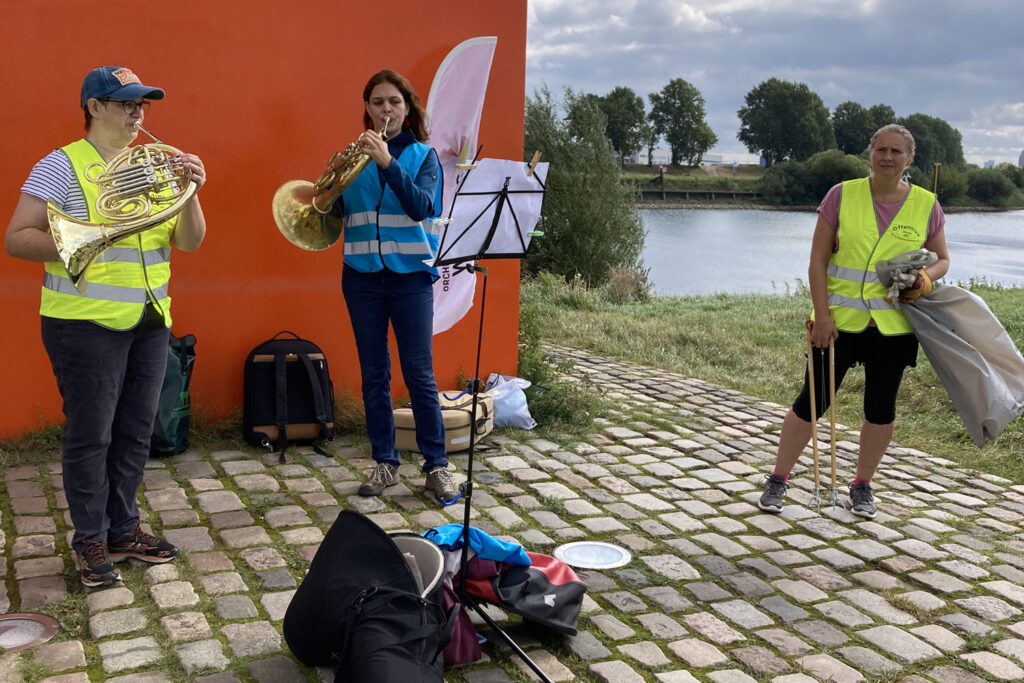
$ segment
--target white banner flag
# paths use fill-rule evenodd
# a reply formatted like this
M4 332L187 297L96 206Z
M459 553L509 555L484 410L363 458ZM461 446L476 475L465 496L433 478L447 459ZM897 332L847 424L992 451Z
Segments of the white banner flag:
M430 125L431 143L438 155L444 177L442 218L448 216L460 171L455 164L471 162L476 153L478 133L487 84L497 38L492 36L468 39L455 47L446 57L436 72L429 94L426 107ZM459 321L472 306L476 282L476 273L467 271L462 263L438 268L442 277L434 284L434 335L447 330Z

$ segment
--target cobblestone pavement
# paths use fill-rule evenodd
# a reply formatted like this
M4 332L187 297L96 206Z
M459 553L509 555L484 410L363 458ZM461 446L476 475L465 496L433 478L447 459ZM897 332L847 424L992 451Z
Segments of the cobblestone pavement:
M591 381L620 408L587 436L539 438L529 431L487 439L501 449L476 455L474 525L543 553L571 540L607 540L630 549L633 560L620 569L579 572L588 585L576 638L566 638L493 612L552 679L615 682L861 681L950 682L1024 680L1024 485L974 472L909 448L891 447L876 479L879 517L868 522L830 505L816 509L805 456L781 516L764 515L754 504L770 466L784 408L684 376L605 360L562 347L555 352L576 360L575 376ZM341 508L357 509L386 530L423 530L463 518L462 505L443 509L425 495L416 463L402 465L403 481L379 500L356 497L358 483L372 465L362 446L340 444L333 459L298 449L284 466L256 451L191 452L149 464L140 497L147 523L186 552L174 564L124 566L124 585L85 593L67 555L69 528L58 463L10 468L3 476L3 612L57 610L80 625L44 645L0 656L0 680L91 681L328 681L331 674L297 665L280 635L284 611L320 540ZM447 671L448 682L482 683L529 680L524 667L491 633L483 662ZM856 434L843 426L837 442L841 483L851 480ZM466 457L453 457L457 476L464 472Z

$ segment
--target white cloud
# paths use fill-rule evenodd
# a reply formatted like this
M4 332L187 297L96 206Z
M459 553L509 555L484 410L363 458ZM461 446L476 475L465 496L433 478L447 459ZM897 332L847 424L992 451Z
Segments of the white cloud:
M902 0L898 4L867 0L642 0L528 0L527 93L546 83L555 94L567 86L578 92L606 93L616 86L627 85L645 99L674 78L685 78L701 91L706 101L707 117L719 138L719 149L742 149L735 137L739 124L736 113L750 89L771 77L805 83L831 108L848 99L869 106L880 103L891 105L899 116L919 112L942 118L961 131L968 160L1010 157L1008 151L1024 145L1020 97L1024 90L1024 8L1018 0L976 0L972 3L926 0Z
M681 3L674 13L673 22L675 26L698 32L718 32L722 31L734 33L740 33L738 28L728 26L722 21L712 18L702 10L689 3Z
M1001 126L1019 129L1024 128L1024 102L1014 102L997 104L987 107L972 110L972 124L979 124L987 126Z

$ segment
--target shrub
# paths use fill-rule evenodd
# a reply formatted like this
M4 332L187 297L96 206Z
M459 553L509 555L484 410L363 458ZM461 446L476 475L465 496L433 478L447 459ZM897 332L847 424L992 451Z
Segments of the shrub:
M762 196L768 203L782 205L816 205L822 197L814 191L816 184L808 162L787 161L774 165L768 169L761 180L760 189Z
M814 178L814 186L808 190L819 198L823 198L831 187L846 180L867 177L870 166L865 160L856 156L842 153L838 148L817 153L808 160L809 165Z
M940 169L938 193L937 194L939 201L946 204L953 204L962 202L968 195L968 175L958 168L951 166L942 166Z
M967 174L952 165L942 165L940 169L937 196L941 204L950 205L962 203L967 196L968 184ZM913 166L910 170L911 182L930 191L934 189L934 170L929 171Z
M544 236L534 241L524 263L524 273L531 274L548 271L569 280L578 275L589 285L603 284L611 267L637 268L643 248L644 235L631 189L622 183L619 163L604 133L605 117L591 98L574 96L570 89L566 91L564 108L572 113L568 120L558 116L559 107L545 87L527 100L525 126L525 158L531 159L535 151L541 151L543 160L550 162L546 185L547 189L538 230L544 231Z
M653 298L652 285L649 279L649 269L635 270L619 268L610 268L605 288L607 297L610 302L619 305L631 303L644 303L649 301Z
M1007 176L995 169L971 168L967 174L968 184L967 193L971 198L988 205L997 206L1006 206L1015 194L1016 186Z
M1012 164L1005 162L998 164L994 169L1005 176L1019 189L1024 189L1024 169Z

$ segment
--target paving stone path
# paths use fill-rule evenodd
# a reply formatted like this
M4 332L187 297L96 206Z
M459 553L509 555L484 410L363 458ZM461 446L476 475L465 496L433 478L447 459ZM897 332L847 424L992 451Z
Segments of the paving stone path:
M576 361L575 375L621 406L584 437L517 432L487 439L499 450L479 453L475 461L474 525L543 553L574 540L606 540L628 548L634 559L622 569L579 572L588 585L576 638L563 637L492 610L520 646L556 681L653 682L934 681L940 683L1024 680L1024 486L906 448L891 447L876 480L879 515L869 522L827 504L817 509L805 456L781 516L764 515L755 505L765 473L770 470L784 408L694 379L554 347L553 352ZM416 463L402 465L403 482L380 499L359 498L354 491L372 464L363 445L339 443L333 459L300 449L284 465L257 451L192 452L149 463L140 497L147 523L185 552L173 564L124 566L124 585L85 593L66 553L70 534L59 463L9 468L2 479L0 611L57 611L69 627L49 644L0 655L0 681L42 680L48 683L202 681L330 681L331 672L306 669L291 656L280 632L283 614L324 534L341 508L358 509L386 530L423 530L462 519L462 505L443 509L424 494ZM531 680L521 661L485 628L485 661L447 671L450 682L494 683ZM851 480L857 433L842 427L837 441L841 483ZM467 462L463 455L452 459L459 477Z

